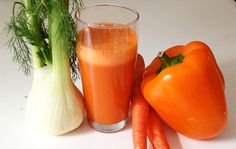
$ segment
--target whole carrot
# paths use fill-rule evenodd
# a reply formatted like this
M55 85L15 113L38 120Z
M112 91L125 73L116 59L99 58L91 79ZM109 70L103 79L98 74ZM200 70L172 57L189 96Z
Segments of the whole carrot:
M132 135L133 139L134 149L146 149L147 147L147 124L148 120L149 106L148 104L142 95L142 94L140 90L140 86L142 79L142 77L145 67L144 61L141 55L138 55L137 60L135 72L135 84L133 92L133 99L131 100L132 120Z
M147 134L149 139L151 143L155 149L170 149L170 148L165 135L161 122L160 118L159 117L156 113L151 107L150 109L148 121Z

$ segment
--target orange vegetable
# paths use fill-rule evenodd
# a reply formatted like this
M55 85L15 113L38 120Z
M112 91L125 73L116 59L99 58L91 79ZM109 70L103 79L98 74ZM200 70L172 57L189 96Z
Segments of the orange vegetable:
M161 122L160 118L159 117L155 111L151 108L149 114L148 124L147 133L149 139L151 143L155 149L170 149L170 148L165 135Z
M172 128L186 136L196 139L208 139L217 136L223 129L227 120L227 113L225 96L224 91L224 78L209 47L205 43L195 41L183 46L176 46L166 50L163 56L157 57L152 62L147 68L144 73L144 79L141 86L142 92L145 98L163 120Z
M133 94L133 99L131 100L132 120L132 135L133 139L134 149L146 149L147 147L147 125L149 109L149 106L145 99L144 99L140 90L140 86L142 79L142 75L144 71L145 67L144 61L141 55L138 55L137 60L135 72L135 84Z

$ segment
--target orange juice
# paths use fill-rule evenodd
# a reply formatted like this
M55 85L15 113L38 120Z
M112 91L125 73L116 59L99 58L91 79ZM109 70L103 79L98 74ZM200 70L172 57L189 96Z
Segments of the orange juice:
M119 24L98 24L99 27L87 27L79 32L79 38L77 44L77 51L79 62L82 80L83 90L85 97L85 103L89 122L95 122L101 124L108 125L117 123L127 118L131 96L135 63L137 52L137 36L135 31L130 28L123 26Z

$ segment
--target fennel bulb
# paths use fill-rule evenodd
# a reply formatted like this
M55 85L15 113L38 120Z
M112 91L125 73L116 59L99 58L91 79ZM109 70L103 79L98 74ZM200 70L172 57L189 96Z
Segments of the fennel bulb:
M24 3L19 2L15 2L13 8L13 15L9 24L8 25L9 32L12 36L9 42L9 45L12 49L14 55L13 60L20 64L22 69L26 74L30 74L30 68L33 67L33 81L31 90L27 99L26 108L26 119L29 125L44 132L54 135L60 135L77 128L82 123L84 114L83 96L73 83L71 77L71 71L73 78L77 77L78 71L78 64L76 60L75 44L76 42L76 28L73 19L68 11L69 0L25 0ZM78 1L74 0L74 5L77 9L82 5L82 1ZM16 9L18 5L22 6L16 15ZM33 66L30 65L33 60Z
M33 84L29 95L27 100L26 111L26 118L31 126L33 126L42 131L50 134L57 135L63 134L72 130L78 127L82 123L83 119L83 110L82 95L70 79L64 80L61 76L57 76L57 73L54 73L52 67L43 67L35 70L34 73Z

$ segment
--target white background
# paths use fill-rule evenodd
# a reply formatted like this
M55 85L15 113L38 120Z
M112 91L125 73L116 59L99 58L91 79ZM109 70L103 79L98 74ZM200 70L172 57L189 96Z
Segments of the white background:
M85 5L104 2L121 4L137 10L140 14L139 31L139 52L144 56L146 64L149 64L153 58L157 55L157 52L177 44L185 44L190 41L195 40L201 40L208 44L212 49L215 55L219 65L224 75L226 83L226 92L228 111L228 123L225 129L221 135L213 139L202 141L189 139L179 134L166 127L167 135L172 149L232 149L236 148L236 78L236 6L233 0L112 0L94 1L84 0ZM24 120L25 100L31 86L32 77L27 77L18 70L18 66L12 62L11 55L6 45L7 38L6 33L2 31L4 25L9 19L11 12L12 4L12 0L0 0L0 148L3 149L132 149L131 123L129 122L127 127L119 133L105 134L96 132L90 128L85 121L81 127L74 131L63 136L59 136L55 137L37 133L26 129Z

